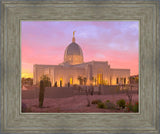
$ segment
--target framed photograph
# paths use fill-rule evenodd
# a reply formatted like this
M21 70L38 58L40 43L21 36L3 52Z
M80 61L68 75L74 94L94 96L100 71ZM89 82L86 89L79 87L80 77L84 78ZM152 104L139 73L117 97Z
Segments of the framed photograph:
M60 1L56 0L48 1L37 1L33 0L29 1L15 0L17 1L6 0L2 0L2 32L1 36L2 60L2 69L1 73L2 83L1 102L2 126L1 131L11 133L94 133L159 133L159 33L159 3L157 0L151 1L125 1L121 0L113 1Z
M22 107L21 111L30 113L34 112L65 113L84 113L92 112L113 113L118 112L122 113L139 112L138 99L139 101L138 88L139 68L138 64L139 44L139 21L21 21L21 67ZM74 31L75 28L78 31Z

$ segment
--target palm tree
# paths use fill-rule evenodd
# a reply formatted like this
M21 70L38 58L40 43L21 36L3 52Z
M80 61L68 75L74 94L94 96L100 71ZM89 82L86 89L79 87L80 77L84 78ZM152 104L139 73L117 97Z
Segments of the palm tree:
M50 87L51 86L51 82L49 77L46 75L42 75L41 78L42 81L43 79L44 83L45 88L46 87Z
M82 77L80 76L79 75L77 79L79 80L79 84L82 85Z
M85 76L83 79L84 84L85 86L87 82L87 78Z
M97 81L96 77L92 77L92 82L94 82L95 86Z

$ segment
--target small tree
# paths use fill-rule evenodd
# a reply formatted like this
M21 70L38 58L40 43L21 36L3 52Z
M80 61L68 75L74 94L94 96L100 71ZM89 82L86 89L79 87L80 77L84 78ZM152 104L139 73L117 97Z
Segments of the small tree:
M85 76L83 79L84 84L85 86L87 82L87 78Z
M125 100L123 99L121 99L117 101L117 105L123 109L125 108Z
M139 77L137 75L135 78L135 82L138 83L139 81Z
M26 78L25 80L25 84L26 83L29 85L33 85L33 79L31 78Z
M45 81L44 82L44 86L46 87L50 87L51 85L50 79L47 75L43 75L42 77L41 75L41 80Z
M79 80L79 84L82 85L83 83L82 84L83 80L81 76L78 76L77 80L78 79Z
M96 86L97 81L96 76L94 79L95 84Z
M132 86L128 87L125 91L125 92L128 98L129 102L129 104L132 104L132 97L133 95L132 90ZM129 88L130 88L130 89L129 90Z
M90 80L93 86L94 79L93 75L90 79Z

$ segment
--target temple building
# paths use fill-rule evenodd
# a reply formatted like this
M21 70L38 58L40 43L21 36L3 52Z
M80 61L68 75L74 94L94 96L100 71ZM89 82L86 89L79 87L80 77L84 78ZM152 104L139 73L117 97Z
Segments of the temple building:
M102 84L107 85L128 84L129 82L130 73L130 69L125 69L111 68L107 61L96 61L84 62L83 52L81 48L75 41L75 35L74 37L75 32L73 32L73 34L72 43L67 46L64 53L64 62L59 64L60 65L41 65L37 64L33 65L33 84L39 84L40 80L43 75L47 75L50 79L52 86L54 86L56 82L58 87L63 86L78 84L76 85L88 85L92 84L93 85L97 85Z

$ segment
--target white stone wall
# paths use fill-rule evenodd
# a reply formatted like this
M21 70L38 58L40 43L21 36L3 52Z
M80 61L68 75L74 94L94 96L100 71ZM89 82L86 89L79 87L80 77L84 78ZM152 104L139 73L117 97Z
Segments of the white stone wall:
M54 65L34 65L33 68L33 84L36 84L34 85L39 84L40 80L41 80L41 76L46 75L49 77L50 77L51 82L53 82L53 77L54 69Z
M126 79L126 84L128 84L129 83L130 71L129 69L112 69L108 64L108 62L95 61L91 61L93 62L90 62L82 64L70 66L51 65L34 65L33 70L33 80L34 84L38 84L40 81L40 77L43 75L49 75L47 76L51 78L50 79L53 87L56 81L57 83L57 85L60 86L60 80L62 80L62 86L67 86L67 85L71 78L73 79L73 84L79 84L78 76L81 76L82 78L86 77L87 79L87 85L93 84L93 85L97 84L95 85L99 84L99 80L98 74L101 74L102 78L102 83L106 85L117 85L117 77L118 79L118 84L124 84L124 79ZM92 80L92 77L94 77L94 80Z
M124 77L126 80L126 84L130 83L129 82L130 73L130 69L110 69L110 73L111 85L117 85L117 77L118 79L118 84L124 84Z
M93 70L93 77L97 79L98 82L98 74L102 74L103 80L103 84L109 85L110 83L110 65L109 67L108 62L102 62L98 61L100 62L94 61L92 62Z
M73 80L73 84L79 84L78 77L79 76L85 77L85 70L84 68L70 67L56 67L54 71L54 81L55 83L57 80L57 85L60 86L60 81L62 78L62 86L66 86L69 81L70 83L70 78L74 79Z

